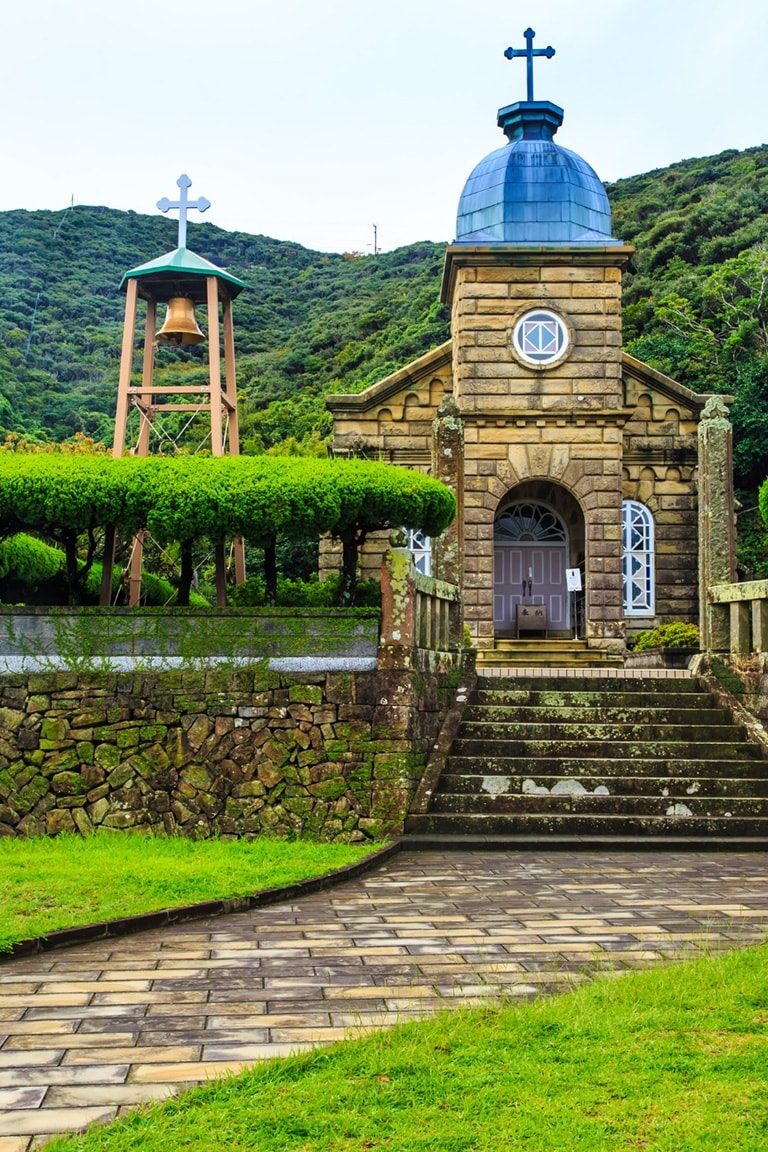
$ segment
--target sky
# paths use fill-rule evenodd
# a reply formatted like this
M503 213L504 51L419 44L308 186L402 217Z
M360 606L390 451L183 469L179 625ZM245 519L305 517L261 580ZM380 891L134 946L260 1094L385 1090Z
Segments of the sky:
M535 96L563 106L566 119L555 140L583 156L607 182L690 158L768 141L767 5L764 0L457 0L136 0L30 0L7 6L3 14L5 112L0 127L3 167L0 209L64 209L70 202L155 213L158 198L177 198L176 178L184 171L193 181L189 197L205 196L212 205L202 219L227 229L258 233L328 252L373 251L375 225L381 250L422 240L451 241L462 186L476 162L506 141L496 125L497 108L525 97L525 62L503 58L506 46L525 47L523 32L530 24L536 32L535 47L554 46L556 56L536 62Z

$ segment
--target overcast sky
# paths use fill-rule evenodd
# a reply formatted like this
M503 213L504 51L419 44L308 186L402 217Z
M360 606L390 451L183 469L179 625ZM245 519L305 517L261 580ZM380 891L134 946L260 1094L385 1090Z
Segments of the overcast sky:
M584 156L604 181L637 174L681 159L760 144L768 138L767 0L427 0L134 0L31 0L6 6L3 13L3 115L0 132L4 160L0 208L62 209L71 202L153 213L158 198L177 198L176 178L186 171L193 181L190 197L205 196L213 203L204 219L226 228L264 234L326 251L371 250L374 222L384 250L423 239L452 240L457 202L466 177L481 157L505 142L495 124L497 108L525 97L525 63L503 59L506 46L524 47L523 29L534 26L537 47L555 46L557 56L537 62L535 96L561 104L566 118L556 140Z

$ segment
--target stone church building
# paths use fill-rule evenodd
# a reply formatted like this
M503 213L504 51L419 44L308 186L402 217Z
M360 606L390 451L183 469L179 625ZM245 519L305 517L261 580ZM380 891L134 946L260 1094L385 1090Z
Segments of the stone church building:
M489 650L499 638L519 636L536 605L550 639L577 637L614 658L623 654L628 635L661 622L699 620L699 447L701 415L725 421L723 400L697 394L621 350L621 276L634 250L612 236L609 202L599 177L581 157L554 142L564 112L552 102L528 100L500 109L497 122L509 142L481 160L469 176L459 201L456 238L446 252L441 298L452 312L452 339L359 394L327 397L334 420L333 453L360 455L431 472L455 488L460 508L456 523L439 541L412 540L415 559L425 572L462 585L465 618L477 647ZM378 566L384 541L369 541L363 563L365 575ZM726 557L725 578L732 577L732 557Z

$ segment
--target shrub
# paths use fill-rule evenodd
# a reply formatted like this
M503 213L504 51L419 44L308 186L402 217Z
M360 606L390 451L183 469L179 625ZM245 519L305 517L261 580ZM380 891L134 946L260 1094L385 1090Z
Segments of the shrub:
M278 574L277 583L276 605L282 607L331 607L338 604L341 575L333 572L323 583L314 575L308 579L288 579ZM266 590L264 580L258 576L248 578L244 584L230 590L228 596L229 603L236 607L260 607L266 604ZM371 579L358 583L355 604L359 607L379 607L381 602L381 589L378 581Z
M640 651L652 648L698 648L700 643L700 635L698 626L681 622L673 622L650 629L640 634L634 646L634 651Z

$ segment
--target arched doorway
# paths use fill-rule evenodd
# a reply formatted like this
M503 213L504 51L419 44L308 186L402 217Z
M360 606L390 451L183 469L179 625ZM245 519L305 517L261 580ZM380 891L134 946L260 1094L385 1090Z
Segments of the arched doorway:
M500 636L516 635L517 605L545 605L547 609L547 629L551 635L570 636L572 626L570 597L567 589L566 569L584 566L584 519L578 503L566 490L550 483L530 482L512 490L500 503L494 522L494 632Z

